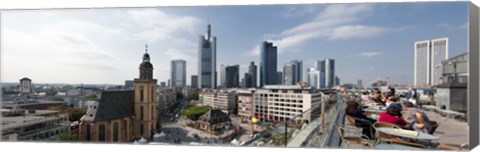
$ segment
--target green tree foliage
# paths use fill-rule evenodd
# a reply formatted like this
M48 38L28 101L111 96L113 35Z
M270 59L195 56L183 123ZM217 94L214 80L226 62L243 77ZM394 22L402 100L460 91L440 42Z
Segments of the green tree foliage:
M199 94L197 93L193 93L191 96L192 99L195 100L199 100Z
M67 113L69 117L69 121L73 122L74 121L78 121L84 114L85 116L86 110L84 109L75 108L60 106L54 106L56 107L51 107L47 109L52 110L60 111L60 113Z
M177 100L180 99L184 98L184 96L182 92L178 91L177 90L176 97L177 95Z
M52 100L57 101L64 101L64 98L60 97L56 97Z
M181 111L181 114L186 117L192 120L197 120L199 117L207 112L208 112L209 108L208 106L190 106L189 108Z
M67 133L64 132L64 133L59 134L58 139L60 141L85 141L76 135L71 135Z
M94 94L86 96L87 101L88 100L91 100L96 101L98 98L96 94Z

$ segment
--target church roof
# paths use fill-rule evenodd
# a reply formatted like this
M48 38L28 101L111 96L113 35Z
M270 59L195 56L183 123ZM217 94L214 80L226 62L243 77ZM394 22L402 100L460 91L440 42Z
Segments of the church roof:
M134 91L129 90L127 91L103 91L101 97L100 101L95 102L95 104L91 105L88 110L83 121L95 122L113 120L128 117L134 115Z
M215 124L223 121L228 120L228 115L222 111L218 109L210 109L210 110L199 118L200 120L204 120L210 123L211 124Z
M140 68L153 69L153 65L149 62L143 62L140 64Z

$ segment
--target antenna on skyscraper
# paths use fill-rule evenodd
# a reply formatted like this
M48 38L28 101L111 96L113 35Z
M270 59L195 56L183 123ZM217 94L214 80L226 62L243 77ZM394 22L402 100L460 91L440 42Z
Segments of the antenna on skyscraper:
M145 44L145 52L148 53L148 44Z

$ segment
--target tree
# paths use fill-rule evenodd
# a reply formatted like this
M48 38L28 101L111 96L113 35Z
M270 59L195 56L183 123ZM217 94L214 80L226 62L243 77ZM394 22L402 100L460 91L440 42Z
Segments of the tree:
M191 96L192 99L195 100L199 100L199 94L197 93L193 93Z
M87 96L86 97L87 100L91 100L95 101L99 99L98 98L96 94L92 94Z
M56 97L52 100L57 101L63 101L65 100L61 97Z
M182 92L178 91L177 90L176 97L177 95L177 99L181 99L185 97L184 96Z
M208 112L209 108L208 106L192 106L187 109L181 111L181 114L186 117L192 120L197 120L199 117L207 112Z
M61 113L67 113L69 117L69 121L71 122L80 120L80 119L84 114L85 116L86 110L84 109L75 108L60 106L54 106L56 107L51 107L47 109L52 110L59 111Z
M64 132L64 133L59 134L58 139L60 141L84 141L84 140L76 135L72 135Z

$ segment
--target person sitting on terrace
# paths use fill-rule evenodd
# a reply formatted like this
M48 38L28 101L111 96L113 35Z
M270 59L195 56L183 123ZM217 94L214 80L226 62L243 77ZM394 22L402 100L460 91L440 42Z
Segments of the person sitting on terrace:
M387 111L380 114L378 121L381 122L383 122L393 124L403 128L410 128L410 124L407 123L402 117L402 105L399 103L392 103L387 107Z
M381 95L379 94L377 94L373 96L372 99L373 101L379 105L385 106L385 101L384 103L381 99Z
M430 120L426 114L422 111L416 108L415 107L412 102L405 102L402 104L406 107L407 115L408 113L407 122L409 122L411 125L412 123L411 128L413 130L422 131L430 134L434 134L433 133L438 126L438 125L436 121L430 121Z
M397 98L396 98L392 96L390 96L389 98L388 96L386 103L385 103L387 107L392 103L396 103L397 102Z
M377 122L376 121L372 119L367 117L361 109L359 104L355 101L352 100L348 101L347 100L346 114L352 117L356 118L355 124L354 125L358 127L362 127L362 133L370 139L373 139L372 134L374 134L374 131L372 127L373 123Z

